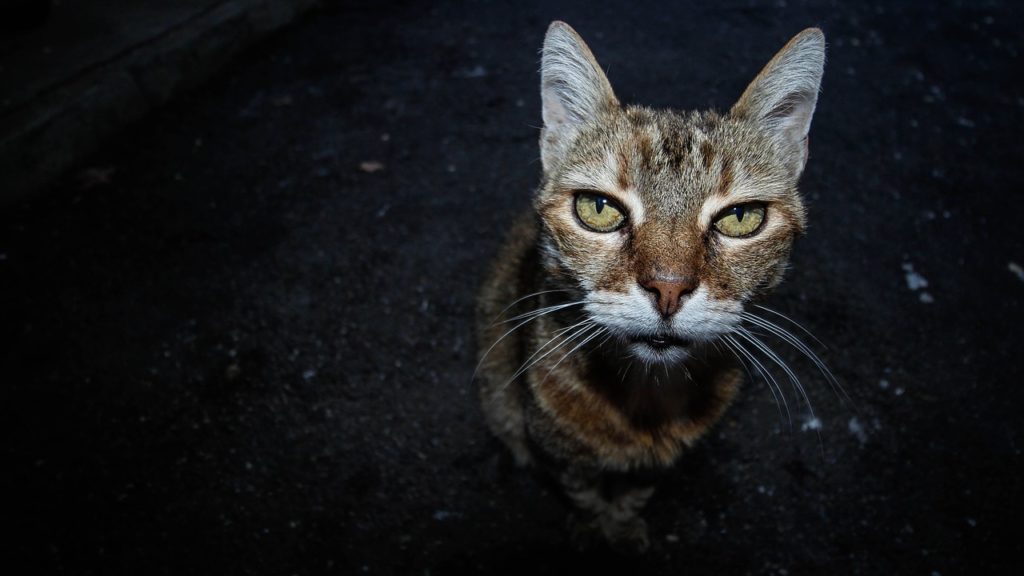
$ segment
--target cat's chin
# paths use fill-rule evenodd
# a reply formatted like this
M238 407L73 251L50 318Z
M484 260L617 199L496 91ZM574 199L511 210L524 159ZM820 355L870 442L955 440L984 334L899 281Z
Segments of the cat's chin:
M680 342L663 343L658 341L652 342L645 340L633 340L626 345L630 354L646 364L679 364L686 360L690 355L687 344Z

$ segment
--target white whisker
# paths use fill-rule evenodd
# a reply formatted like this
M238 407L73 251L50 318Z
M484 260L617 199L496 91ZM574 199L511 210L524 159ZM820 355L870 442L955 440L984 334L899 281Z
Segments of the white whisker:
M545 290L528 294L514 301L503 309L496 315L495 320L517 304L527 299L545 294L560 292L569 292L568 290L560 289L552 289L548 290Z
M797 321L775 310L759 304L754 304L754 306L784 319L790 322L814 340L821 346L826 349L829 348L824 344L811 332Z
M780 326L765 319L750 313L743 313L744 319L769 331L794 347L812 361L827 380L835 393L843 400L852 402L848 394L831 371L817 355L805 344L794 335Z
M497 324L503 324L516 321L521 319L530 317L530 318L547 314L573 306L584 304L584 301L573 301L575 302L563 303L549 306L534 310L529 311L507 319L494 323Z
M568 352L559 359L552 368L550 368L544 378L545 381L550 375L561 363L563 361L581 347L606 331L607 329L603 327L599 327L596 331L589 335Z
M767 356L786 373L794 387L802 397L812 418L816 417L812 404L799 378L795 373L782 358L763 342L744 328L740 327L735 333L746 340Z
M552 353L569 343L596 326L595 322L588 318L572 327L584 325L568 336L564 336L560 334L555 335L529 357L524 363L508 380L504 385L506 387L527 371ZM537 356L554 341L559 338L563 339L542 355L538 357Z
M765 378L767 384L778 406L780 399L785 410L787 421L791 429L792 427L792 416L784 393L774 377L759 360L738 341L730 335L725 335L722 339L731 344L734 349L748 359Z
M474 379L477 375L484 361L490 353L498 344L515 331L543 315L550 312L544 312L544 313L533 315L517 324L497 339L481 356L474 370L473 377Z

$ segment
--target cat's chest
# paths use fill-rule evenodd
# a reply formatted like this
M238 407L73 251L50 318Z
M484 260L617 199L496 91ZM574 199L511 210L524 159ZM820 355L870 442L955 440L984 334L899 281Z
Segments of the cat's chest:
M684 383L672 379L674 374L637 373L632 375L580 359L547 366L541 361L526 380L536 404L532 427L543 447L547 438L559 457L570 460L585 460L602 468L626 470L642 467L662 467L670 465L718 419L732 400L741 381L740 371L732 369L708 370L699 376L706 381Z

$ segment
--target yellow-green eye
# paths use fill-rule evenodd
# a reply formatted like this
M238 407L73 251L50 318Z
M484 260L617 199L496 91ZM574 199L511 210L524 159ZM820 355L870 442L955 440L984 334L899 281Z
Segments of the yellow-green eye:
M625 222L625 214L615 203L606 197L598 194L582 192L576 195L575 202L575 211L580 221L589 229L599 232L611 232L621 227Z
M743 237L751 235L759 229L764 222L766 210L763 204L750 203L733 206L727 209L718 216L714 223L715 229L723 235L731 237Z

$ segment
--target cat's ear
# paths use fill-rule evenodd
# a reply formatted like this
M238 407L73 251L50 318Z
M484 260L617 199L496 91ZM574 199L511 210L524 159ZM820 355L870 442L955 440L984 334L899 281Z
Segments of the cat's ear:
M786 162L797 176L802 172L807 159L808 135L817 100L825 59L825 40L822 31L816 28L809 28L799 33L778 52L751 83L730 112L731 116L752 120L761 126L776 142L785 157Z
M555 21L550 26L546 34L542 50L541 69L541 87L543 126L540 143L542 160L546 172L563 160L566 150L581 126L618 107L618 102L607 79L587 45L571 27L563 22Z

